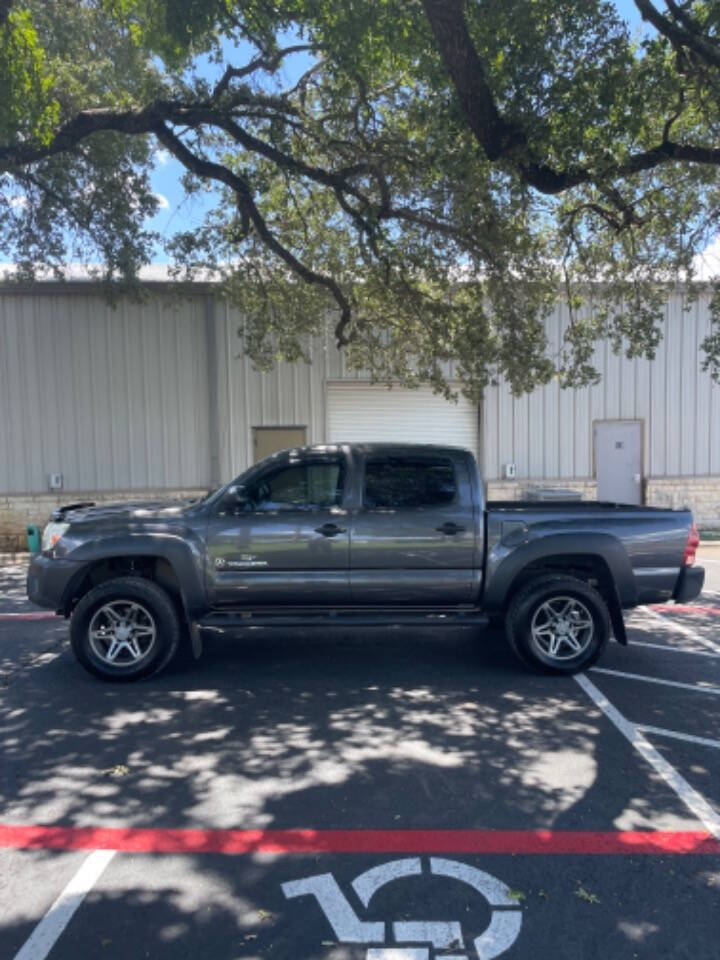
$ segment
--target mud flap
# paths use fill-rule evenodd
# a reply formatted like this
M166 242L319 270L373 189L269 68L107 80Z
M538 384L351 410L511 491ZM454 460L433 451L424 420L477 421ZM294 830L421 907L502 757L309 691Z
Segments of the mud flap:
M189 628L193 655L196 660L199 659L203 651L202 636L200 629L197 623L191 622Z
M610 594L607 598L608 609L612 628L616 641L623 645L627 646L628 642L621 605L617 588L614 584Z

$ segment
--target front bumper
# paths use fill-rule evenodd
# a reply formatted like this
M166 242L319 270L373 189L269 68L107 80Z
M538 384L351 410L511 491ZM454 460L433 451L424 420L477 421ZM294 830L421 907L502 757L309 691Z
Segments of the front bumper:
M59 613L64 613L62 607L67 590L73 579L82 568L82 564L61 558L53 558L37 555L31 561L27 576L26 584L27 596L36 605L54 610Z
M695 566L684 566L681 570L673 594L673 598L676 602L681 603L687 602L698 597L703 589L705 574L704 568Z

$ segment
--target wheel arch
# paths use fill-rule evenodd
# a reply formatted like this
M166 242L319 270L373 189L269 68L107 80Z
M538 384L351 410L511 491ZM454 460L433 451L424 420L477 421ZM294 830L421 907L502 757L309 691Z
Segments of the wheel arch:
M69 616L81 598L95 587L109 580L124 576L141 577L152 581L165 590L177 605L181 614L189 618L193 610L201 606L200 585L190 557L185 557L181 551L172 552L159 549L157 544L149 544L144 547L109 549L87 559L66 587L60 605L60 610L65 616Z
M631 607L637 603L637 589L629 558L622 543L614 536L603 534L578 535L574 534L544 537L516 548L491 571L482 604L489 611L506 609L515 594L532 580L550 574L565 574L584 581L598 590L607 604L615 637L622 643L627 642L622 613L623 607Z

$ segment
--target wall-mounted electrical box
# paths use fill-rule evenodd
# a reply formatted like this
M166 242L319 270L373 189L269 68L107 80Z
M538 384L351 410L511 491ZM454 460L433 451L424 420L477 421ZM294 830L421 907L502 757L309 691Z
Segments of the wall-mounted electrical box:
M63 475L59 473L50 473L48 476L48 486L50 490L61 490L63 487Z
M510 480L516 479L516 467L515 463L506 463L503 468L504 472L504 478Z

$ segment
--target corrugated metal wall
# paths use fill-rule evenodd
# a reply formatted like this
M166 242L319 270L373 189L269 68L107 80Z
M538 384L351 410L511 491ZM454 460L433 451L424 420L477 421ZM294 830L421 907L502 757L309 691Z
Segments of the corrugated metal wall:
M236 476L252 462L252 426L305 426L309 443L327 440L326 382L365 379L362 372L347 370L343 355L335 348L331 329L311 346L313 365L280 363L270 374L260 374L240 351L238 311L198 289L184 299L155 287L143 303L122 301L114 308L88 287L64 291L55 286L40 292L0 292L0 492L45 492L48 472L62 472L66 491L201 487ZM595 388L562 392L555 383L518 399L505 386L487 389L482 415L482 450L486 477L498 480L505 462L516 462L519 478L585 478L593 475L592 426L594 420L627 418L644 420L645 476L720 474L720 390L700 368L699 344L709 329L707 297L684 313L679 294L668 302L665 335L655 362L615 358L605 344L598 348L596 360L604 380ZM548 322L551 340L558 343L568 316L560 307Z
M346 380L359 381L368 379L366 372L348 369L345 356L335 345L331 323L327 327L325 336L314 341L309 347L312 364L279 363L271 373L263 374L254 369L250 360L242 354L237 332L241 319L241 311L218 299L216 306L217 407L219 415L220 474L224 480L236 476L253 463L252 440L252 427L291 426L306 426L308 443L324 443L328 437L326 385L328 381ZM447 364L445 374L452 380L454 366Z
M500 479L504 463L515 462L518 478L584 478L593 476L593 421L632 418L644 423L644 476L720 475L720 388L701 370L700 344L709 331L708 296L703 296L685 312L681 294L673 294L668 301L663 329L663 339L653 363L642 359L629 360L613 355L608 343L597 346L594 363L603 375L599 385L581 390L561 390L555 382L526 396L514 398L505 384L486 390L482 418L485 475L490 479ZM547 323L550 342L558 345L568 320L566 307L559 306Z
M143 304L122 300L114 308L100 295L90 292L1 293L0 299L0 490L6 492L45 492L48 472L62 472L67 491L197 487L209 483L210 458L209 443L208 363L204 297L182 299L154 293Z

